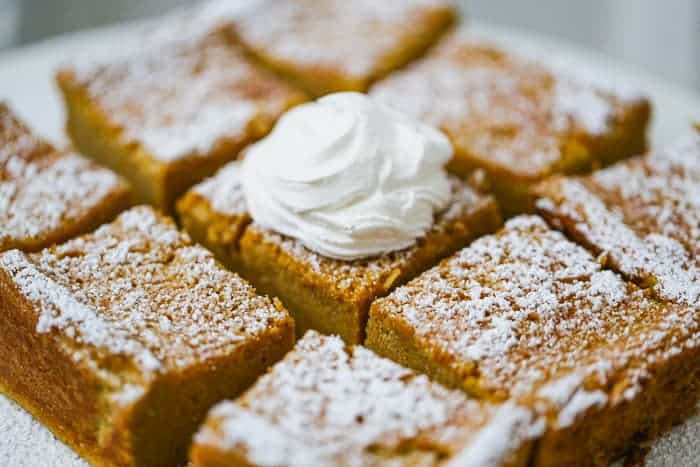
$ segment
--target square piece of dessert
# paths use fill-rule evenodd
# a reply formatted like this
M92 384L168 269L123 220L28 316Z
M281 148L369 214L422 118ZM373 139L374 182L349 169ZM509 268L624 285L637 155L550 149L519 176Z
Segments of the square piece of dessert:
M196 435L191 453L192 465L197 467L252 466L395 466L526 466L529 456L532 436L538 434L542 426L529 411L510 403L499 406L476 401L459 392L447 389L360 346L347 346L340 338L309 331L286 357L235 402L223 402L212 409L205 423Z
M607 90L561 65L548 65L524 51L520 56L507 52L464 30L460 30L443 41L424 59L390 76L373 87L370 94L406 113L442 129L452 141L456 153L449 167L454 173L464 176L477 169L484 170L505 214L533 211L532 198L529 191L532 184L553 173L572 173L586 171L641 152L646 146L646 130L650 115L650 104L648 100L626 90Z
M0 252L15 248L25 251L35 251L92 230L103 223L110 221L131 202L129 186L115 174L75 154L60 152L30 131L12 112L6 104L0 102Z
M602 261L642 287L648 287L660 298L700 308L700 134L668 147L581 178L557 177L545 182L535 192L541 197L535 202L538 210L553 226L562 230L600 256Z
M68 113L68 131L76 147L129 179L139 200L169 211L173 208L175 199L189 187L212 173L226 162L235 159L242 148L267 133L279 115L291 106L304 100L303 95L278 79L252 65L237 46L233 45L224 31L215 30L209 33L186 34L184 39L167 40L160 35L141 50L107 64L85 65L66 68L58 73L57 79L64 96Z
M317 96L338 91L365 91L372 82L418 57L441 37L457 19L457 10L446 0L399 0L388 2L369 0L282 0L255 2L245 9L235 4L232 23L239 40L260 62L299 85L312 95Z
M222 399L236 397L291 348L294 341L293 321L279 303L256 294L252 286L218 264L208 250L196 245L170 221L144 206L126 211L114 221L89 234L30 255L14 250L0 254L0 389L23 406L67 444L94 464L116 466L174 466L185 462L191 437L211 406Z
M512 400L531 408L548 419L548 428L536 447L534 466L581 466L614 459L640 438L651 436L692 412L698 399L697 382L700 377L700 314L693 308L657 301L643 290L602 266L586 249L567 240L562 233L549 229L543 218L525 215L511 219L499 233L484 237L389 295L372 303L365 345L371 349L402 364L424 372L440 382L486 400Z
M297 331L301 336L307 329L315 329L328 334L338 334L350 344L362 343L370 303L376 298L385 294L464 246L478 236L495 231L502 224L497 204L491 197L478 194L463 182L451 177L452 199L447 209L435 217L434 226L416 245L407 249L372 258L348 261L333 259L308 250L299 241L259 227L251 218L247 210L241 184L239 162L233 162L226 166L215 176L194 187L178 203L178 212L183 225L193 238L215 252L221 261L247 278L262 292L279 297L295 318Z

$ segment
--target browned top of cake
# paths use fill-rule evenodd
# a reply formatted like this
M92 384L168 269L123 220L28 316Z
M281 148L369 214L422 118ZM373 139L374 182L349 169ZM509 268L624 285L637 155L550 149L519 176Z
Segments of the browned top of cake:
M17 119L6 105L0 103L0 251L20 244L24 241L39 238L61 228L68 222L74 221L99 204L109 194L126 188L120 178L108 170L100 168L78 156L61 154L50 145L31 133L29 129Z
M561 159L563 139L570 135L580 134L595 136L605 134L623 110L622 99L582 79L577 79L562 71L554 72L554 66L548 66L524 53L520 56L507 53L482 39L461 30L445 40L424 59L378 83L370 92L394 107L443 129L450 137L459 152L477 160L484 166L523 178L536 178L554 170Z
M0 265L25 297L37 307L38 313L36 329L38 333L55 332L75 359L108 372L112 369L134 366L146 374L186 367L229 352L241 343L288 319L286 312L268 298L255 295L254 289L236 275L223 269L207 250L195 245L168 220L145 206L125 211L114 223L103 226L93 233L28 256L15 250L0 255Z
M340 293L352 293L366 290L369 284L379 283L394 271L409 263L417 248L411 248L371 258L351 261L346 261L329 258L307 249L298 241L269 230L264 230L253 222L249 227L261 235L266 241L279 245L284 252L310 268L309 273L318 276L322 276ZM194 187L192 191L207 200L213 210L222 215L234 217L248 216L247 208L241 185L239 162L232 162L219 171L215 176ZM480 210L493 200L489 197L480 195L456 177L450 177L452 189L452 201L446 210L436 216L435 224L426 237L430 236L445 230L454 222Z
M407 0L388 2L369 0L357 0L350 2L343 0L262 0L253 2L245 9L236 6L237 11L233 22L240 40L251 48L275 60L300 67L322 70L336 70L353 77L369 77L381 67L383 60L402 51L405 38L413 34L426 34L424 25L427 17L439 13L452 14L452 8L446 0Z
M700 307L700 189L700 136L694 136L667 149L611 167L584 178L559 178L543 184L538 190L542 198L537 201L537 207L546 215L553 217L553 221L572 231L597 253L604 253L615 268L636 281L651 286L660 297Z
M498 464L538 429L527 411L511 404L500 407L483 404L467 398L463 393L449 390L359 346L347 348L340 338L324 336L310 330L297 344L296 348L236 402L225 402L214 408L194 442L242 452L256 465L281 465L298 466L321 465L436 465L464 449L469 450L470 465Z
M700 316L691 308L661 304L647 297L643 291L602 267L585 249L567 240L561 233L550 230L540 217L523 216L512 219L500 233L483 238L373 305L383 312L402 320L415 331L416 339L443 357L446 365L466 380L466 389L500 398L510 396L529 402L550 415L558 426L570 425L578 414L593 406L612 405L634 396L643 383L651 366L684 350L700 345Z
M238 143L249 137L251 123L258 118L272 122L292 103L302 100L301 94L276 78L253 66L244 56L240 49L233 45L224 32L217 30L207 34L188 36L184 39L151 39L143 49L110 63L80 65L62 72L62 78L70 77L74 84L85 88L90 98L94 99L110 123L123 130L122 137L139 144L157 159L167 162L190 156L205 156L224 141Z

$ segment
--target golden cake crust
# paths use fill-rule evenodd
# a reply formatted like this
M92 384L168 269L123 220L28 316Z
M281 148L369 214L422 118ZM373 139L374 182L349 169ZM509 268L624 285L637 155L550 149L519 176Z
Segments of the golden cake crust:
M172 209L175 199L193 184L211 174L224 163L236 158L241 149L268 132L279 115L292 106L304 100L302 93L251 64L223 30L216 29L208 33L186 35L184 39L171 38L148 41L144 49L110 63L78 65L61 70L56 77L68 107L68 130L76 146L85 153L130 178L141 201L148 202L167 210Z
M303 247L298 241L261 228L251 221L242 193L238 163L234 162L225 167L214 177L193 188L178 204L178 212L183 225L195 238L220 256L221 260L248 278L262 291L279 297L292 312L300 334L309 329L316 329L326 333L339 334L349 343L361 343L368 309L372 300L413 277L482 234L494 231L501 223L498 207L491 197L478 194L458 179L452 178L453 199L447 210L437 216L434 228L412 248L365 260L343 261L324 257Z
M12 112L6 104L0 102L0 252L15 248L27 251L35 251L91 230L110 220L130 204L130 190L126 183L116 175L74 154L60 152L30 131Z
M515 399L547 416L550 428L538 445L536 465L585 465L598 456L608 460L621 453L639 433L652 434L687 414L695 404L700 352L700 319L693 308L659 302L602 266L583 248L575 245L558 232L550 230L539 217L519 217L509 221L500 233L482 238L371 306L366 345L380 354L420 370L442 382L488 400Z
M419 56L431 45L456 21L457 13L448 2L441 0L412 0L397 2L378 2L371 0L358 0L351 2L340 0L285 0L258 2L234 16L232 23L239 40L260 62L296 83L313 95L317 96L338 91L366 91L370 83Z
M552 173L573 173L589 170L641 152L646 145L645 132L650 115L650 104L645 98L622 91L608 91L561 66L547 63L539 57L530 57L528 53L511 54L463 29L445 39L424 59L390 76L373 87L371 94L395 107L442 129L450 138L455 148L455 156L449 167L457 174L465 175L478 168L486 170L497 196L507 214L532 210L528 189L532 183Z
M659 150L595 173L585 178L569 178L557 177L538 186L536 192L539 197L536 203L539 212L550 222L602 257L607 264L641 286L648 287L660 298L700 308L700 176L700 136L693 136L679 142L664 150Z
M126 211L113 223L99 228L96 232L29 256L13 249L0 255L0 307L2 317L0 353L0 386L77 451L98 465L171 465L184 459L191 434L210 406L223 398L234 397L293 345L293 321L279 303L255 294L254 289L239 277L223 269L205 249L193 245L173 224L146 207Z
M510 404L501 407L477 402L456 391L449 390L359 346L347 347L341 339L309 331L283 361L277 364L236 402L225 402L215 407L196 436L191 455L193 464L198 467L226 465L287 465L291 467L312 465L363 466L430 466L463 465L458 461L461 455L473 465L525 465L531 437L540 430L533 416L523 408Z

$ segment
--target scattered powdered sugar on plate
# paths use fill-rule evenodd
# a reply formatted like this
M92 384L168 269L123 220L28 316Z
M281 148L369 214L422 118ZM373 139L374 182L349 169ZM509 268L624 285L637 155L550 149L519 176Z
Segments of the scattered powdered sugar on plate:
M645 467L691 467L700 465L700 413L696 415L677 426L654 442L651 446L649 451L645 457L644 461Z
M88 467L87 463L77 454L60 442L39 422L12 401L0 395L0 449L0 465L16 467Z

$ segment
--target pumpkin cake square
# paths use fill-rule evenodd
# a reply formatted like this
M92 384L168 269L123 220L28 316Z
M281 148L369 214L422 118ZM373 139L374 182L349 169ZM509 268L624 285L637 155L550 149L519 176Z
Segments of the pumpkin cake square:
M537 444L534 460L535 466L577 466L614 460L635 442L658 433L693 412L699 394L697 384L700 377L700 316L694 308L659 301L612 271L605 269L587 250L566 239L562 233L550 229L542 218L522 215L509 221L501 232L481 238L429 271L372 304L365 345L379 354L424 373L450 387L461 388L469 394L489 401L512 400L532 409L547 419L548 428Z
M402 0L387 2L379 2L372 0L292 0L264 1L254 2L247 8L231 5L236 11L231 21L232 27L243 46L261 63L300 86L312 95L317 96L339 91L366 91L372 82L418 57L441 37L456 20L458 12L447 0Z
M406 113L442 129L453 143L455 154L448 168L458 175L465 176L478 169L485 170L490 184L506 215L533 211L530 187L550 174L583 172L642 152L646 145L646 131L652 107L647 99L625 89L609 89L574 71L572 66L559 64L556 59L541 59L536 52L526 51L511 53L462 28L445 39L423 59L389 76L371 88L371 95Z
M94 229L103 223L110 221L130 204L130 190L127 184L115 174L77 155L60 151L34 134L17 118L6 104L0 102L0 252L14 248L26 251L35 251Z
M294 317L299 335L310 328L329 334L338 334L350 344L362 343L370 303L376 298L385 294L464 246L478 236L495 231L501 224L500 211L492 197L479 194L455 177L451 178L452 200L446 210L436 216L432 230L413 247L372 258L348 261L333 259L307 249L299 241L259 227L251 218L247 210L240 179L240 164L233 161L213 177L194 187L178 203L177 209L183 226L194 239L213 251L221 261L248 279L262 292L279 297Z
M236 401L226 401L214 407L195 437L191 455L192 465L196 467L253 466L394 466L527 466L532 437L540 432L543 425L527 410L514 404L497 405L478 402L457 391L447 389L360 346L348 346L336 336L324 336L310 330L288 355Z
M594 173L586 177L557 177L543 183L536 191L539 197L535 205L544 218L601 257L605 263L642 287L649 287L660 299L669 300L700 308L700 133L666 148Z
M81 64L64 68L56 76L63 94L68 112L67 130L79 150L116 171L131 181L139 202L149 203L166 211L172 210L176 198L192 185L215 172L223 164L236 158L242 148L263 136L270 130L278 116L291 106L304 100L302 93L250 63L222 29L187 33L183 39L163 37L163 33L154 35L157 39L147 40L144 48L108 63Z
M184 464L191 437L211 406L221 400L237 396L294 345L293 320L279 303L258 295L250 285L218 264L210 252L195 244L171 222L146 206L125 211L114 221L89 234L29 255L14 249L0 254L0 390L21 404L56 435L92 463L113 466L168 466Z

